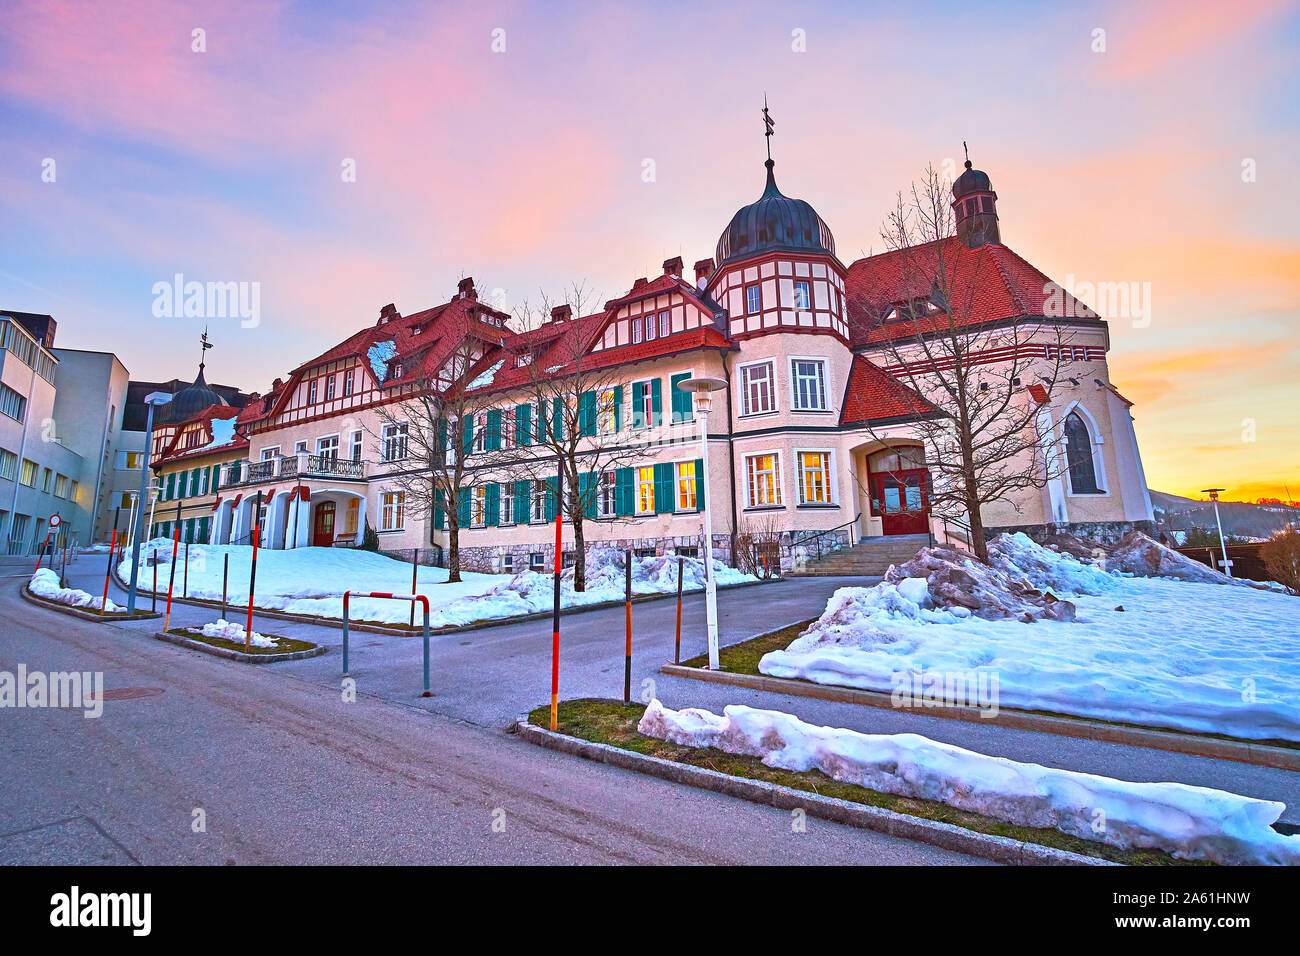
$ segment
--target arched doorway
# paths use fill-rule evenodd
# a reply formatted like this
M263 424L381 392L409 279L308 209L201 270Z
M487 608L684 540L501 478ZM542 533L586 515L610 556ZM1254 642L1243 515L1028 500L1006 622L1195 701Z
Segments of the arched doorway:
M930 497L931 493L929 472L924 463L924 453L920 447L883 448L868 457L868 488L872 513L880 517L883 535L924 534L929 531Z

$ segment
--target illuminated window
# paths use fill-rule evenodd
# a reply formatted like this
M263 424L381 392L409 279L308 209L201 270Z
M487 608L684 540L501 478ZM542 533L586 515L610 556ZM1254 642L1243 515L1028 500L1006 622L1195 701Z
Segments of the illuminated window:
M779 477L779 455L774 453L746 456L746 469L749 507L777 506L781 504L781 487Z
M655 493L654 470L653 466L644 466L636 469L635 475L636 479L636 514L652 514L655 510Z
M486 523L486 513L487 491L486 486L479 486L472 489L471 498L471 527L483 527Z
M799 452L799 478L800 502L806 504L831 504L830 454L826 452Z
M698 509L697 498L697 479L695 461L677 463L676 468L677 500L677 511L694 511Z

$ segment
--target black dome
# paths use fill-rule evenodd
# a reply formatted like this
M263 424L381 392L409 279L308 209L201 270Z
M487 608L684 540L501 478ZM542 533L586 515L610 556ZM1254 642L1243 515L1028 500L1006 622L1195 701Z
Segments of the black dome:
M973 192L992 192L991 182L987 173L972 168L972 163L968 159L965 164L966 169L955 181L952 188L954 198L960 199Z
M810 204L802 200L785 197L776 186L773 173L774 161L766 161L767 181L765 190L757 201L740 209L721 236L716 247L716 258L718 269L727 263L769 251L813 252L835 255L833 234Z
M228 405L226 401L206 384L201 364L195 382L176 393L171 401L163 406L158 417L158 423L179 423L184 421L213 405Z

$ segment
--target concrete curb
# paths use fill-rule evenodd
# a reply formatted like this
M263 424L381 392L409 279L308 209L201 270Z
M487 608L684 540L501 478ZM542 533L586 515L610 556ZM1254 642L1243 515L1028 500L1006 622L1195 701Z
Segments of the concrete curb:
M786 810L802 809L810 816L935 846L1009 865L1063 865L1114 866L1111 861L989 834L983 834L950 824L902 814L890 810L828 797L767 782L748 779L640 754L609 745L582 740L535 726L522 716L512 728L522 739L534 745L691 786Z
M1300 771L1300 751L1271 746L1156 730L1151 730L1003 709L994 717L984 717L978 708L959 706L937 706L914 709L922 715L1134 746L1252 764L1278 769ZM898 710L888 693L773 677L711 670L668 663L659 669L667 675L776 693L892 710Z
M121 613L100 614L45 599L31 593L25 583L20 586L20 596L29 603L84 620L99 623L112 623L153 619L161 617L160 613L138 612L133 615Z
M251 654L213 646L200 641L165 632L156 632L152 635L157 639L200 652L244 663L257 664L265 664L286 661L300 660L322 655L327 651L324 646L317 645L310 649L298 651L272 654Z
M459 633L518 623L551 619L553 611L547 610L523 615L472 622L468 624L430 629L430 634L434 636ZM341 621L262 608L254 604L254 615L297 623L342 629ZM349 630L398 636L422 636L422 627L410 628L404 625L381 625L349 620ZM560 613L564 616L623 606L624 600L619 599L562 609ZM180 597L173 594L172 603L208 608L220 608L220 602L204 599ZM632 605L660 600L675 599L677 595L673 592L665 594L649 594L632 597ZM719 586L717 590L721 591L769 584L783 579L767 579ZM152 590L137 586L137 599L153 598ZM121 579L114 566L113 581L125 591L130 585ZM703 590L683 591L683 598L694 595L703 595ZM228 608L239 609L240 605L228 604ZM165 601L165 592L160 592L159 599Z

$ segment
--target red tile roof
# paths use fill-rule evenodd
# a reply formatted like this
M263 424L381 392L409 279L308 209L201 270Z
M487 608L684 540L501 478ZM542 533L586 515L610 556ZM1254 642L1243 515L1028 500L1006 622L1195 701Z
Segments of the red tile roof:
M241 449L247 447L248 443L246 436L238 434L238 423L243 414L241 410L227 406L214 404L185 420L173 426L175 430L160 455L151 464L151 468L166 462L177 461L215 453ZM213 439L213 420L231 420L236 419L236 431L231 440L218 446L211 446ZM202 427L205 440L198 446L187 448L177 448L182 434L188 426L198 422Z
M915 391L859 355L854 358L842 409L841 424L865 423L904 418L913 418L941 414L938 409Z
M876 344L925 331L947 328L948 315L880 324L890 305L930 296L935 277L945 277L939 284L954 301L952 314L962 326L995 322L1022 316L1045 315L1050 295L1059 298L1059 307L1069 316L1096 320L1098 316L1008 247L991 243L972 250L954 236L939 241L860 259L848 266L846 288L851 343L855 347Z

